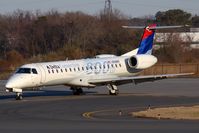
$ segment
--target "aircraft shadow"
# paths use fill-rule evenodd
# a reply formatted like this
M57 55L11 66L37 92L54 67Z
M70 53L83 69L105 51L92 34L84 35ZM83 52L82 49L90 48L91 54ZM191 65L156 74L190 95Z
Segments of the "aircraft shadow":
M27 91L24 91L23 93L23 97L38 97L40 96L45 97L49 97L64 96L71 96L73 95L72 91L66 91L68 90L64 91L50 90L43 90L41 91L29 91L31 92ZM0 96L0 100L15 98L17 96L15 95L17 94L13 93L9 95L4 95ZM84 93L80 95L92 94L96 94L98 92L92 91L84 91Z

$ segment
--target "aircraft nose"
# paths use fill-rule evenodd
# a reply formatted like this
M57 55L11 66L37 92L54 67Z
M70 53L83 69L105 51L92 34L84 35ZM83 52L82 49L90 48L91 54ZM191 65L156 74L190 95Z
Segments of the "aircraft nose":
M20 75L14 75L9 78L11 79L8 79L7 84L6 82L5 87L8 89L21 88L25 88L28 86L26 85L30 85L29 84L28 80L29 82L29 78L26 77L28 76Z
M18 83L18 78L19 80L18 76L12 75L14 76L12 76L8 79L6 84L5 87L9 89L10 87L10 89L15 88L16 88Z
M7 88L13 88L13 82L9 80L8 80L5 86Z

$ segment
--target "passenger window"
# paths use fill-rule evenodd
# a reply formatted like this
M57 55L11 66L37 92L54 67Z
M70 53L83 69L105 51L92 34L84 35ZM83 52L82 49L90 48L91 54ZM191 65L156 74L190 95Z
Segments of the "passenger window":
M67 68L65 68L65 72L67 72Z
M54 73L54 70L52 70L52 73Z
M82 67L83 72L84 71L84 67Z
M118 65L121 67L121 64Z
M70 73L72 71L71 67L70 69L69 67Z
M61 69L62 74L63 72L63 70Z
M32 73L34 74L38 74L36 69L32 69Z
M57 74L58 72L58 70L56 69Z
M50 74L50 70L48 70L49 75Z

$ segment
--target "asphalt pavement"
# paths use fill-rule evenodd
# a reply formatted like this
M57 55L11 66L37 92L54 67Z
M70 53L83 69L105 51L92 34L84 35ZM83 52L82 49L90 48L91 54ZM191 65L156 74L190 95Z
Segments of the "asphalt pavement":
M63 86L46 87L39 91L35 91L23 92L24 99L21 101L15 101L15 93L6 93L5 90L4 85L6 81L0 81L0 132L5 133L14 133L18 132L23 133L27 133L35 132L39 133L69 132L84 132L110 132L119 133L123 132L128 133L136 132L145 133L160 132L164 133L173 132L178 132L182 133L184 132L199 133L199 121L183 120L163 120L136 118L130 115L130 112L146 109L149 105L153 108L157 107L178 106L184 106L199 105L199 79L195 78L180 78L178 79L170 79L158 81L150 83L145 83L136 85L130 84L124 85L119 87L121 93L117 96L109 96L106 87L98 87L94 89L84 89L85 94L80 96L73 96L71 91L67 87Z

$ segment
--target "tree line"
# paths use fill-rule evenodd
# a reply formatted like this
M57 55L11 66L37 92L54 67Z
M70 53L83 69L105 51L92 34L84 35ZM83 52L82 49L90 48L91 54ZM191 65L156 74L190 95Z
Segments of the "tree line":
M49 61L62 59L63 60L67 58L72 59L93 57L95 55L105 53L111 53L116 55L120 55L133 49L136 48L139 43L142 33L142 31L128 30L122 28L121 25L146 25L150 23L156 23L159 25L177 25L188 24L198 28L199 24L199 15L191 15L191 14L179 9L175 9L162 12L162 11L157 12L154 16L148 16L140 18L131 18L122 13L118 10L114 10L110 15L102 11L95 15L91 15L80 12L69 12L61 13L55 10L52 10L46 13L38 12L34 13L27 11L18 10L10 14L0 14L0 70L13 66L13 67L28 62ZM175 45L180 43L179 39L174 45L172 41L167 43L173 44L170 49L174 49L183 53L187 56L189 52L191 58L192 54L196 55L194 59L188 59L185 61L183 57L179 57L175 60L175 52L168 51L164 47L155 52L155 54L160 57L160 61L174 62L191 62L198 58L198 50L187 51L183 48L174 48L181 46Z

